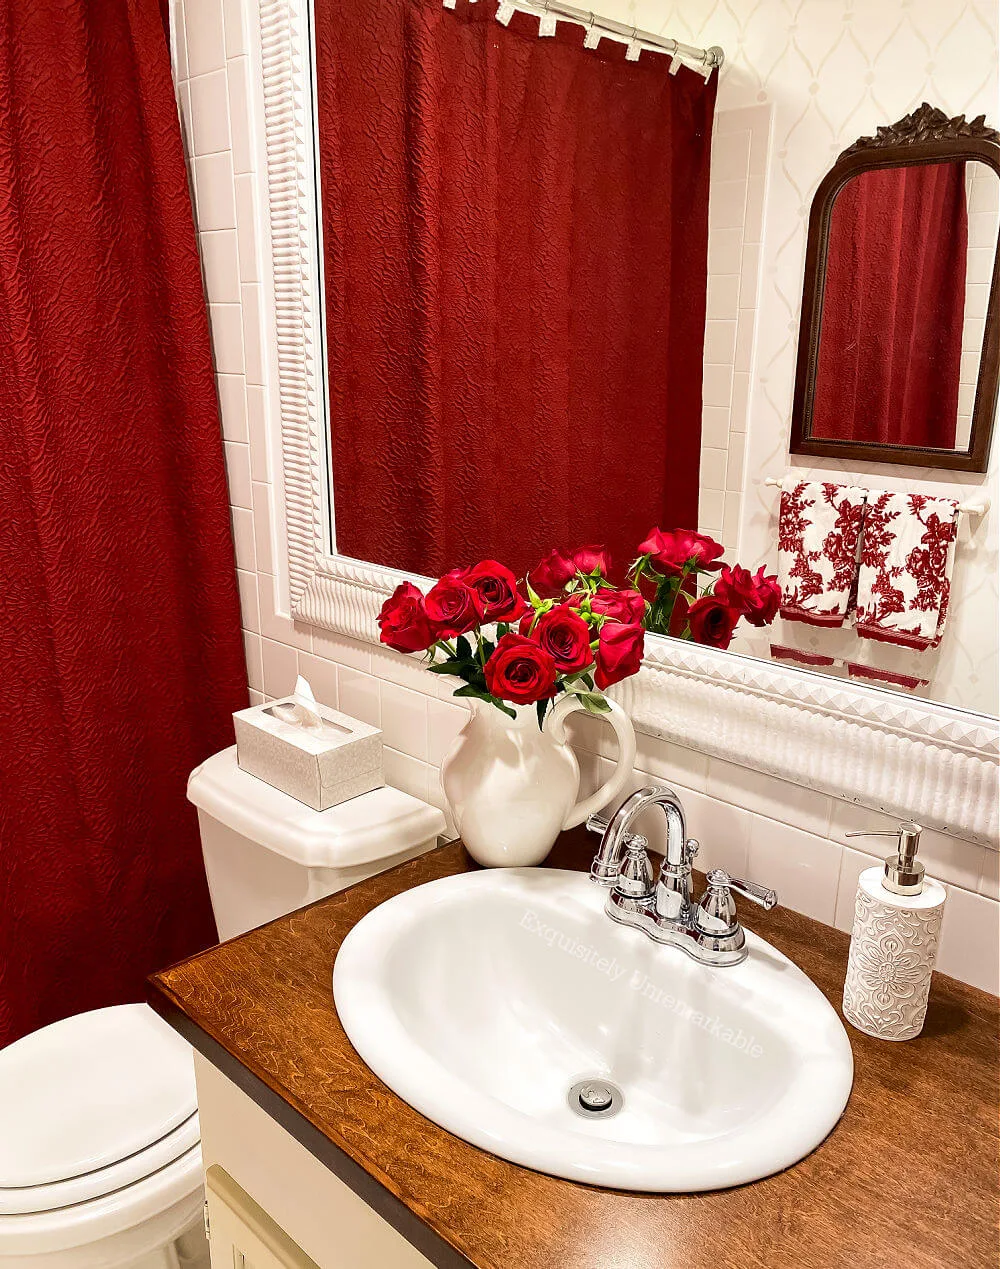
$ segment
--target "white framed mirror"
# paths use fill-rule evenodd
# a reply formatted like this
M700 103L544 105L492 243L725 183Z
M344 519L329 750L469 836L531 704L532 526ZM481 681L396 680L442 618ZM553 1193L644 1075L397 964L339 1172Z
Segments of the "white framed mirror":
M642 729L778 776L984 842L996 833L996 721L988 712L914 698L749 655L734 644L730 652L649 635L644 672L616 691ZM377 640L376 615L383 600L405 575L426 585L427 578L337 551L338 502L343 496L332 481L322 301L323 245L317 202L314 54L307 0L283 0L262 8L261 34L267 164L264 192L270 213L273 315L281 424L289 599L294 617L362 640ZM727 405L708 405L715 428L702 429L717 444L701 446L698 528L717 535L749 565L762 561L775 532L778 491L766 482L782 476L789 465L786 430L783 450L775 444L774 427L746 430L751 370L729 368L728 375L705 374L706 399L717 398L713 378L726 380ZM763 162L754 145L768 147L769 111L750 108L737 120L716 119L716 137L738 136L747 156L743 194L725 191L739 207L741 244L757 248L764 197ZM758 250L747 254L747 296L761 285ZM734 340L753 347L755 332L739 334L741 309L737 292ZM883 487L913 476L889 468L878 476ZM737 218L724 197L716 224ZM726 487L738 465L749 475L735 489ZM820 461L801 472L821 478L831 468ZM719 460L704 451L722 451L727 473L718 478ZM991 535L983 549L995 562L996 542ZM713 316L710 281L708 324L731 320ZM742 409L743 433L730 427ZM955 488L968 492L967 477Z

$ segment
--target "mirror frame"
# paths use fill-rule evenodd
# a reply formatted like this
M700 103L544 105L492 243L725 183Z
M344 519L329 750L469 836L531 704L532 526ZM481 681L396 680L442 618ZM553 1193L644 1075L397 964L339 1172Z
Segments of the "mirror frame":
M262 216L260 238L267 430L276 447L272 516L277 602L291 643L317 626L374 646L358 650L374 673L419 687L429 695L447 692L446 683L430 686L415 660L380 646L376 618L383 601L407 575L336 553L335 514L329 469L317 163L313 130L313 52L310 30L311 0L264 0L259 7L244 0L250 40L255 191ZM649 635L642 671L611 691L641 732L900 818L909 818L967 840L992 845L998 841L997 777L1000 766L1000 719L691 643ZM408 578L426 586L428 578Z
M1000 133L986 125L982 115L968 123L963 115L952 118L925 102L916 111L888 127L879 127L875 136L862 137L842 152L817 189L810 210L797 359L790 452L796 454L983 473L987 470L990 444L994 427L1000 365L1000 234L995 254L968 449L960 451L921 447L909 447L813 437L811 428L827 269L830 223L836 197L845 185L864 171L951 161L976 161L986 163L1000 179Z

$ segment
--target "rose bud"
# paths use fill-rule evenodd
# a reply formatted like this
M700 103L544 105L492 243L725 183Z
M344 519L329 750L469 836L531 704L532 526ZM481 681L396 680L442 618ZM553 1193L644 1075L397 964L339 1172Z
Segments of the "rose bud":
M486 689L495 697L518 704L530 704L554 695L557 674L554 660L537 642L509 632L501 638L485 666Z
M685 566L697 571L716 571L724 566L720 558L726 548L709 537L690 530L677 529L667 533L655 528L638 548L641 556L649 556L652 567L664 576L680 575Z
M424 601L425 611L434 629L434 639L449 639L472 630L484 620L484 605L477 591L454 575L445 575L428 593Z
M729 607L713 595L706 595L691 604L687 614L690 629L693 640L698 643L723 649L728 648L732 638L735 626L741 614Z
M550 551L528 575L528 582L537 595L543 598L554 598L561 594L569 582L579 573L589 574L599 572L606 577L610 571L610 557L605 548L600 546L587 546L571 550L563 549Z
M781 589L775 575L764 576L764 565L753 575L746 569L738 565L731 568L725 565L713 588L713 594L729 607L740 612L753 626L762 627L771 623L777 614L781 600Z
M586 621L567 604L554 608L540 617L533 631L533 637L552 657L559 673L570 674L584 669L594 661L594 654L591 648L591 631Z
M424 597L418 588L411 583L403 582L384 603L378 618L381 642L398 651L405 652L426 651L435 640L436 636L424 608Z
M601 628L597 653L595 679L596 686L602 690L638 672L641 665L644 647L644 631L642 625L627 625L615 622L606 622Z

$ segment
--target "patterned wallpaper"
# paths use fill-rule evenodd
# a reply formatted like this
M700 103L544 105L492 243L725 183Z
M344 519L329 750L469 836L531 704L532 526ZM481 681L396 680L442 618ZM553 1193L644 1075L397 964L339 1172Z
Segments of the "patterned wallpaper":
M698 45L721 44L727 58L720 83L719 110L734 110L768 102L773 114L746 455L746 481L739 528L739 550L744 561L773 560L778 491L763 486L765 476L781 476L791 463L809 473L845 473L862 485L974 498L978 489L993 498L994 510L979 524L962 524L951 619L929 694L960 706L997 714L1000 676L997 638L1000 446L995 445L988 475L934 473L920 469L812 459L791 460L787 454L808 214L814 190L840 151L854 139L902 116L926 99L950 113L985 114L995 124L998 118L997 6L989 0L706 0L604 0L600 10L610 17Z

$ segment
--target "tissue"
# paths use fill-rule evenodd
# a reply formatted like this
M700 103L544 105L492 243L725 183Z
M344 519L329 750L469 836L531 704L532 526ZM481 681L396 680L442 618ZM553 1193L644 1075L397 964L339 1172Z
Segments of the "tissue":
M317 703L309 683L299 675L292 696L234 713L238 761L240 768L320 812L384 785L381 730Z

